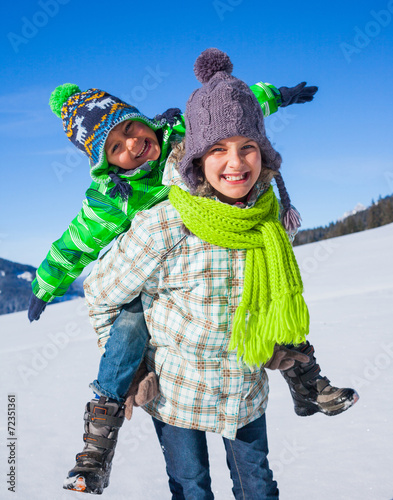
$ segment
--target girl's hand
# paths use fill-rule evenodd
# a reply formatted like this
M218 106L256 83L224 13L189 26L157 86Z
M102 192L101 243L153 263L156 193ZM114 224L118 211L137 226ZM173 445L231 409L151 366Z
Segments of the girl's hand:
M295 350L288 349L287 346L275 344L273 355L263 367L273 370L279 369L280 370L286 370L293 367L296 361L298 361L301 363L306 363L310 361L309 357L307 355L300 353Z

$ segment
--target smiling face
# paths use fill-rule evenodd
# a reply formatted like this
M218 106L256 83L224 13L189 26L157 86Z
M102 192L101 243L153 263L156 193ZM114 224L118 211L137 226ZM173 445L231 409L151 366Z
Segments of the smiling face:
M117 166L126 170L133 170L148 161L153 161L158 159L161 153L161 149L155 132L145 124L137 121L126 120L114 127L108 135L105 145L105 151L109 164Z
M246 200L247 196L257 181L261 172L262 165L261 154L258 144L254 140L240 136L236 136L228 139L224 139L213 145L201 159L202 166L202 170L208 183L212 186L216 195L220 201L230 204Z

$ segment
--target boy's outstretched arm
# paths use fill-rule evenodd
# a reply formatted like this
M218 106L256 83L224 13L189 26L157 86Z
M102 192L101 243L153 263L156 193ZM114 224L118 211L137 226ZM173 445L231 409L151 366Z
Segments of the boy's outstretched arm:
M258 82L250 87L261 106L263 114L265 118L270 115L278 111L278 107L285 107L297 103L303 103L312 101L316 92L318 91L318 87L314 86L306 87L306 82L303 82L293 87L282 87L278 88L271 84L262 82ZM178 125L179 130L177 131L183 134L185 133L184 124L184 118L182 115L180 121L184 128Z
M52 244L46 258L37 270L36 277L32 284L32 294L29 305L28 316L30 321L38 320L45 309L47 303L51 302L54 298L63 296L74 281L82 272L87 265L96 260L101 250L120 234L128 230L130 226L130 221L126 214L113 204L108 201L108 197L103 195L95 189L89 189L86 193L86 198L80 211L60 238Z
M309 102L313 99L315 94L318 90L318 87L314 86L306 87L306 82L302 82L294 87L283 87L277 88L273 85L268 83L259 82L250 87L256 97L262 108L263 114L265 118L271 114L275 113L279 107L285 107L292 104Z

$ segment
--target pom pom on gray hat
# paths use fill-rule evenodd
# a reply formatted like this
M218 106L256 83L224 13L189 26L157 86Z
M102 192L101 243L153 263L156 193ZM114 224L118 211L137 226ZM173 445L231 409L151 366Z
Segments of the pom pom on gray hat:
M208 82L217 72L222 71L231 74L233 69L233 65L228 55L216 48L209 48L202 52L195 62L194 67L194 72L197 79L203 84Z

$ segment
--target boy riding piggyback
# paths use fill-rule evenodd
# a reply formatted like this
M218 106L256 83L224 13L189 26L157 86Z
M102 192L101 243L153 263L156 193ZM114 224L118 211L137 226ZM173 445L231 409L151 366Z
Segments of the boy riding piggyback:
M62 119L64 129L69 140L89 158L92 181L80 211L60 238L53 243L45 259L40 266L33 283L28 315L30 321L38 320L49 302L64 295L73 281L80 275L86 266L97 259L99 252L121 234L128 230L135 213L153 206L167 197L169 189L161 183L164 166L171 151L171 143L182 138L185 133L184 119L179 109L172 108L152 119L145 116L135 107L102 90L92 88L82 92L77 85L65 84L56 88L50 99L51 110ZM283 107L296 102L302 103L311 100L317 89L300 84L292 89L283 87L279 90L272 85L260 82L251 87L257 97L265 116L277 111L278 107Z

